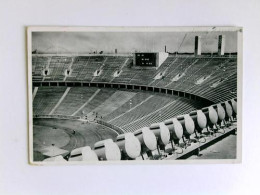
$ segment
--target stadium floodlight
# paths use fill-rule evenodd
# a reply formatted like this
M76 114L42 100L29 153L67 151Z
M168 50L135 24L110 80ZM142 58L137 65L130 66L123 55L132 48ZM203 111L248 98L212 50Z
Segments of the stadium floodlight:
M116 139L116 143L120 149L122 153L122 159L125 160L130 159L134 159L141 155L141 145L139 141L134 135L133 133L129 132L127 133L118 135Z
M207 120L206 115L201 111L203 110L196 110L198 111L193 111L189 114L193 120L195 125L195 133L196 137L194 138L196 138L198 142L204 142L207 140L201 141L200 139L202 136L201 137L202 131L205 127L206 129L207 124ZM198 135L199 133L199 137Z
M121 160L121 153L119 148L118 145L113 142L112 139L107 139L95 143L94 146L94 150L97 155L100 161L101 160L109 160L107 161L114 160Z
M198 110L191 112L190 115L193 120L195 124L195 128L198 132L202 133L201 132L205 127L206 129L207 124L207 120L206 115L201 111L203 110Z
M167 126L162 122L161 123L157 123L151 124L150 129L153 132L157 139L157 148L159 155L161 155L160 150L161 149L165 151L165 147L170 141L170 132Z
M221 124L225 118L225 111L221 104L217 104L216 107L213 107L217 110L218 118L218 123L221 128Z
M234 113L237 114L237 101L236 103L235 99L231 99L231 103Z
M174 144L177 144L175 145L179 146L179 140L182 138L183 134L183 128L181 124L177 119L178 118L173 118L171 119L165 120L164 123L168 128L170 132L170 141L173 151L175 150Z
M152 151L154 151L157 147L157 143L156 138L154 134L148 127L144 127L144 128L137 130L134 133L135 136L137 137L141 144L141 154L143 161L144 159L143 154L146 153L147 153L148 157L152 157L153 159Z
M233 111L232 107L228 101L225 101L224 104L226 109L227 115L227 119L229 122L229 119L232 123L232 119Z
M70 154L69 161L98 161L98 158L96 154L89 146L84 146L86 147L75 148L77 149L72 150Z
M185 149L189 144L190 146L190 135L192 135L194 133L195 129L195 125L193 120L190 116L189 114L184 114L186 115L177 117L177 120L180 122L182 126L184 131L183 131L184 133L182 139L183 137L183 141L185 145ZM188 139L188 142L185 141L185 138Z
M207 129L209 132L214 134L214 132L209 129L211 128L212 130L215 124L216 126L216 124L218 120L218 115L216 110L211 106L209 107L203 108L202 110L206 116L207 118Z

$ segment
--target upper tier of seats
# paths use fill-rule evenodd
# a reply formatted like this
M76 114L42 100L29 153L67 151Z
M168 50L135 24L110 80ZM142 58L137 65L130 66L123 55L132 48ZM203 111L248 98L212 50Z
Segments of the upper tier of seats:
M123 83L152 86L172 89L191 93L208 99L214 102L219 102L236 97L237 84L237 80L236 76L237 72L237 58L231 57L211 57L173 56L169 56L158 69L152 68L142 68L132 67L133 59L129 56L78 56L74 57L66 56L48 56L34 55L32 59L32 66L33 81L77 81L98 82ZM42 73L44 69L48 69L48 74L44 76ZM158 75L162 75L161 79L154 79ZM65 75L66 70L70 70L70 74ZM95 71L99 72L98 76L94 76ZM114 77L115 72L119 72L118 76Z

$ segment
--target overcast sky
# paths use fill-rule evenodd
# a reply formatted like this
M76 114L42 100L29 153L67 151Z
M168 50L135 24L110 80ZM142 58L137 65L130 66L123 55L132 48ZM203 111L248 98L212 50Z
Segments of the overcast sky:
M194 39L195 35L201 36L202 46L202 52L216 52L217 50L218 35L222 34L225 35L226 47L225 52L237 52L237 36L236 32L196 32L191 33L183 32L32 32L32 50L36 49L40 52L47 53L87 53L95 51L104 51L104 53L113 53L116 47L119 53L127 53L135 51L164 51L164 46L167 45L167 51L172 52L178 51L181 52L194 52Z

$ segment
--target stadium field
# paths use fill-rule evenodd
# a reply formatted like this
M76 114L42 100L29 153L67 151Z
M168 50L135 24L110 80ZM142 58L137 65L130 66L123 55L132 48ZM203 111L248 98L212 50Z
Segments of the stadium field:
M64 150L64 155L76 148L82 147L87 145L93 147L96 142L102 140L112 138L112 139L116 137L117 133L113 130L105 126L99 124L88 122L76 120L60 119L34 119L33 123L34 133L33 146L34 144L34 160L37 161L41 160L47 157L56 149L60 150ZM49 155L42 155L47 153ZM74 129L75 133L72 133ZM52 152L48 151L52 149Z

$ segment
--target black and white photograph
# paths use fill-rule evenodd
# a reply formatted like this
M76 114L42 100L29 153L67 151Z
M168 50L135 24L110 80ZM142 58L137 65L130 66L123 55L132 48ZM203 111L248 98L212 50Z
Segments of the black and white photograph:
M34 164L67 164L107 162L138 163L205 163L209 162L220 163L237 163L241 161L241 133L242 129L240 124L241 110L241 98L242 78L239 70L242 70L242 28L238 27L213 27L55 27L27 27L28 73L29 136L29 163Z

